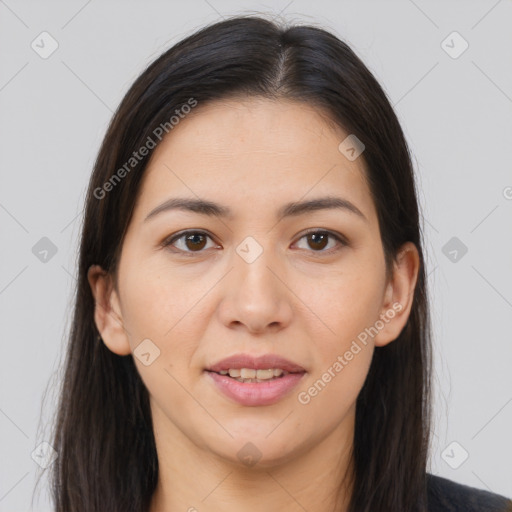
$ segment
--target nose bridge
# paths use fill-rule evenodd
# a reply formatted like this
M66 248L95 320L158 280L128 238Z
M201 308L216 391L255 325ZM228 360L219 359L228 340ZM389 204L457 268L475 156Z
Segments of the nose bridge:
M267 240L265 245L254 237L248 236L236 247L235 270L235 274L239 278L241 283L254 292L258 293L267 291L267 293L276 288L276 277L271 270L278 265L275 255L275 251L268 241L270 237Z
M271 247L265 247L254 237L247 237L236 248L236 252L233 256L233 268L229 275L220 311L223 323L227 325L234 323L243 324L251 331L262 331L268 326L280 325L282 327L291 320L291 307L287 297L286 288L278 277L280 265L275 250Z

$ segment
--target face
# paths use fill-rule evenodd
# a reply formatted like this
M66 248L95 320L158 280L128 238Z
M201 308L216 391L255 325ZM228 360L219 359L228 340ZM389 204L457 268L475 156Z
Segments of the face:
M201 451L204 455L239 465L255 458L261 466L270 466L294 459L329 439L336 445L352 437L356 398L366 378L375 346L383 346L396 338L404 326L410 310L418 263L414 246L406 245L391 280L387 281L377 214L365 177L362 156L351 162L337 147L349 134L331 127L316 110L301 103L252 99L219 102L201 107L178 123L152 154L123 244L115 288L110 278L93 269L88 276L97 301L105 304L96 310L96 322L106 345L118 355L132 354L138 371L149 392L155 430L168 439L179 439L188 449ZM232 355L236 359L216 368L256 370L254 358L269 357L262 365L277 370L294 363L289 373L261 382L243 382L208 370ZM171 208L170 199L205 200L220 206L219 211ZM328 197L338 201L337 206L312 207L300 209L299 204ZM245 372L242 376L266 379L270 374ZM272 360L275 355L288 361Z

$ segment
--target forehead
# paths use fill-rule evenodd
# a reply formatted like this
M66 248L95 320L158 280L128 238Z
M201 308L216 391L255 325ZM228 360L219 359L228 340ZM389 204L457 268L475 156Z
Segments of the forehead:
M311 154L311 144L321 144L320 151L325 151L327 145L334 144L336 150L340 141L348 135L343 130L328 121L324 112L308 104L289 100L273 100L255 97L251 98L220 100L196 107L179 121L155 151L154 158L158 158L161 153L175 150L178 145L181 152L195 152L199 149L202 153L213 152L217 155L242 157L248 153L269 152L289 158L302 153Z
M286 100L273 100L252 98L217 101L206 105L198 105L174 127L154 151L145 173L139 199L146 208L174 193L182 195L203 197L227 204L233 204L243 199L243 205L252 209L265 205L277 198L293 200L338 192L351 201L357 203L370 217L373 205L366 181L363 157L350 162L337 148L348 135L342 128L329 123L323 112L305 103Z

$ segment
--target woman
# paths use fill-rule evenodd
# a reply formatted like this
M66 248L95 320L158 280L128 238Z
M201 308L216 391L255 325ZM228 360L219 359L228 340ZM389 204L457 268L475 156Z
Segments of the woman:
M404 134L385 94L370 72L346 44L322 29L304 26L283 28L260 17L235 17L207 27L173 46L142 73L122 100L103 141L89 185L80 252L77 296L53 445L59 455L53 467L53 495L57 512L287 510L362 512L511 510L511 500L428 475L431 347L425 271L413 170Z

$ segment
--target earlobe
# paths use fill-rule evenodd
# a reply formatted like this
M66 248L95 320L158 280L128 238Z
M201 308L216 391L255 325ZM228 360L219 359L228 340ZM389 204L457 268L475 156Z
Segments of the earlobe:
M405 326L409 317L412 308L416 284L420 266L419 254L415 245L411 242L406 242L400 249L394 265L392 277L386 287L383 303L382 311L380 317L382 328L374 338L374 344L378 347L384 346L392 342L398 337Z
M124 325L119 305L119 300L113 282L112 277L98 265L92 265L88 271L88 281L95 301L94 320L101 337L106 346L113 352L119 355L127 355L131 353L129 341Z

